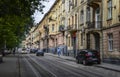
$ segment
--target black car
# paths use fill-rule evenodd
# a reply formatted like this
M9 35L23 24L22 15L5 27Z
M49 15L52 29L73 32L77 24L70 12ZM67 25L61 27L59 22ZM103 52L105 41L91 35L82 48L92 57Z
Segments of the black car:
M39 49L30 49L30 53L36 53L38 50Z
M82 49L84 50L80 50L77 55L76 58L76 62L79 63L84 63L82 64L87 65L89 63L95 63L95 62L99 64L101 63L100 54L100 52L96 50L86 49Z
M36 56L44 56L44 51L43 50L39 50L36 52Z

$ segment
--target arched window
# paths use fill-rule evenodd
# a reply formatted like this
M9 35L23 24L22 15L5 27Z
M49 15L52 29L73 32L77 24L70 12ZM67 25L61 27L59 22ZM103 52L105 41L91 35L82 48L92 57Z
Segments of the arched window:
M84 22L84 12L85 11L81 10L80 19L81 24L85 23Z
M112 17L112 0L108 0L108 19L111 19Z

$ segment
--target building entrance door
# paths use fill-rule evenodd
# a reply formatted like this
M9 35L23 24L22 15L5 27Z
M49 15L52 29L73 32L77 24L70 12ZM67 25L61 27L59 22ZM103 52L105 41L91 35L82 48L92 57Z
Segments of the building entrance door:
M95 44L95 48L96 50L100 50L100 37L99 33L94 33Z

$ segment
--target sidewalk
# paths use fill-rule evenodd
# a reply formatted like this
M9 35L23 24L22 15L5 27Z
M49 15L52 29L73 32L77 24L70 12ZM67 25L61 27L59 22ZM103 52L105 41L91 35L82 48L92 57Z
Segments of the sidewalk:
M17 56L13 56L11 53L10 55L8 55L4 57L3 58L3 63L0 63L0 77L19 77L18 68L18 60Z
M95 67L103 68L106 69L115 71L120 72L120 65L116 65L107 63L102 63L99 65L95 65ZM66 56L62 56L62 55L58 58L61 58L67 60L76 62L76 59L74 57ZM46 53L44 54L50 55L55 57L59 57L57 56L59 55L50 53Z

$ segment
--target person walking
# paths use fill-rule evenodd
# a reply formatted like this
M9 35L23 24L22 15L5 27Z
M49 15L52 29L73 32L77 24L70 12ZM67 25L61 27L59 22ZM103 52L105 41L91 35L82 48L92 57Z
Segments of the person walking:
M15 47L13 50L13 54L15 57Z
M58 56L60 56L61 52L59 47L57 50Z

